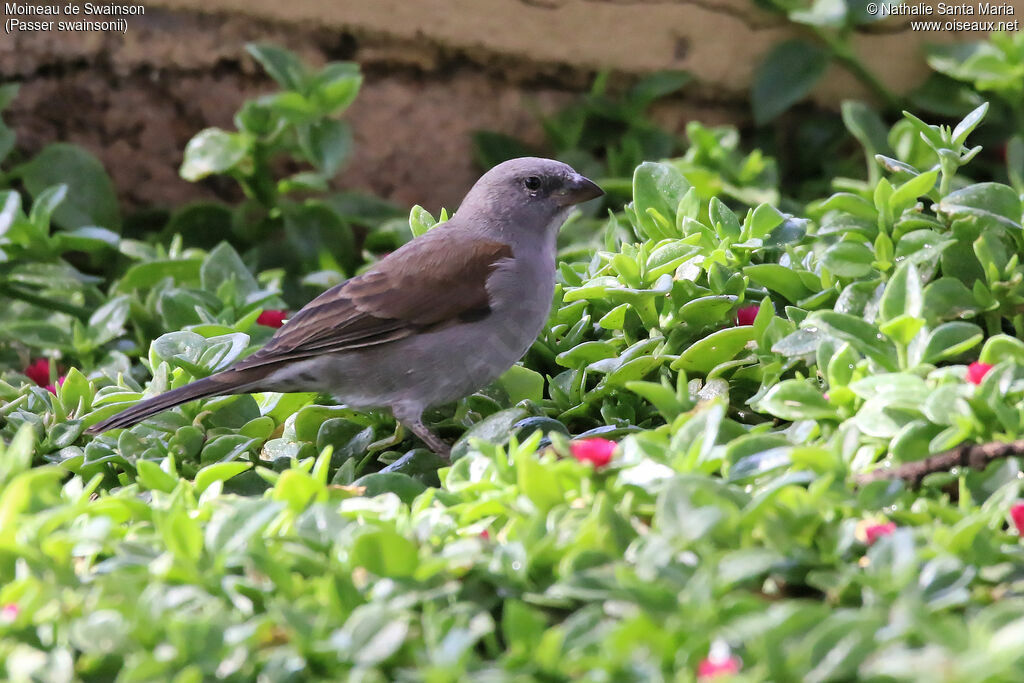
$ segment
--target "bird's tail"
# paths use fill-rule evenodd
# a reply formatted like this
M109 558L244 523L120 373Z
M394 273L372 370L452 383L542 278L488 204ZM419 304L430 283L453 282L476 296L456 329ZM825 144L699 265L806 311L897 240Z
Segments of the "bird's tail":
M245 382L243 373L228 370L209 377L201 379L184 386L145 400L102 421L89 428L85 433L95 435L111 429L130 427L154 415L176 406L198 399L213 396L243 393L255 390L250 382Z

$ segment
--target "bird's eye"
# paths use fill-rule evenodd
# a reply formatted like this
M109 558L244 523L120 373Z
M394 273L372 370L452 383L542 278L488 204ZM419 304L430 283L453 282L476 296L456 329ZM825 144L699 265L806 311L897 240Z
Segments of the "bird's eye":
M524 185L527 190L531 191L535 191L541 188L541 179L537 176L530 176L524 179Z

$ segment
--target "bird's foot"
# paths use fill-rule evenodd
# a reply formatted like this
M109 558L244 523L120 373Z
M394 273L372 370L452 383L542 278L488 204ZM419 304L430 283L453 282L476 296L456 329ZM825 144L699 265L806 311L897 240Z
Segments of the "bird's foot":
M423 425L419 420L414 423L409 425L414 434L447 463L450 463L451 447L445 442Z

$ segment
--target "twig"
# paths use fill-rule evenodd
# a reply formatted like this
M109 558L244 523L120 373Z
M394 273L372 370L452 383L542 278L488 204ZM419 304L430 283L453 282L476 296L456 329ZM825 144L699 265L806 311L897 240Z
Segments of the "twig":
M29 292L8 283L0 283L0 294L15 299L43 308L53 310L73 316L86 323L93 312L85 308L73 304L52 299Z
M963 444L953 449L929 457L924 460L906 463L893 468L879 469L856 477L856 483L861 486L877 481L901 479L911 488L918 488L925 476L938 472L948 471L955 467L967 467L981 472L990 462L1003 458L1024 455L1024 439L1011 442L996 442L981 444Z

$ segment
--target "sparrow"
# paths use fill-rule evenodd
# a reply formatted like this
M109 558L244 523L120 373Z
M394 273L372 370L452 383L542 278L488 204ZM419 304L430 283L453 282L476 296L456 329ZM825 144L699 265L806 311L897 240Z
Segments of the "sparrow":
M528 157L502 162L483 175L467 194L453 217L390 253L364 273L323 292L283 324L265 346L225 370L141 402L89 428L91 434L128 427L162 411L193 400L220 395L267 392L327 392L352 408L389 408L396 419L444 459L450 457L450 447L423 424L422 415L427 408L457 400L491 383L522 357L535 340L549 316L554 290L557 233L575 205L604 195L601 188L566 164L551 159Z

